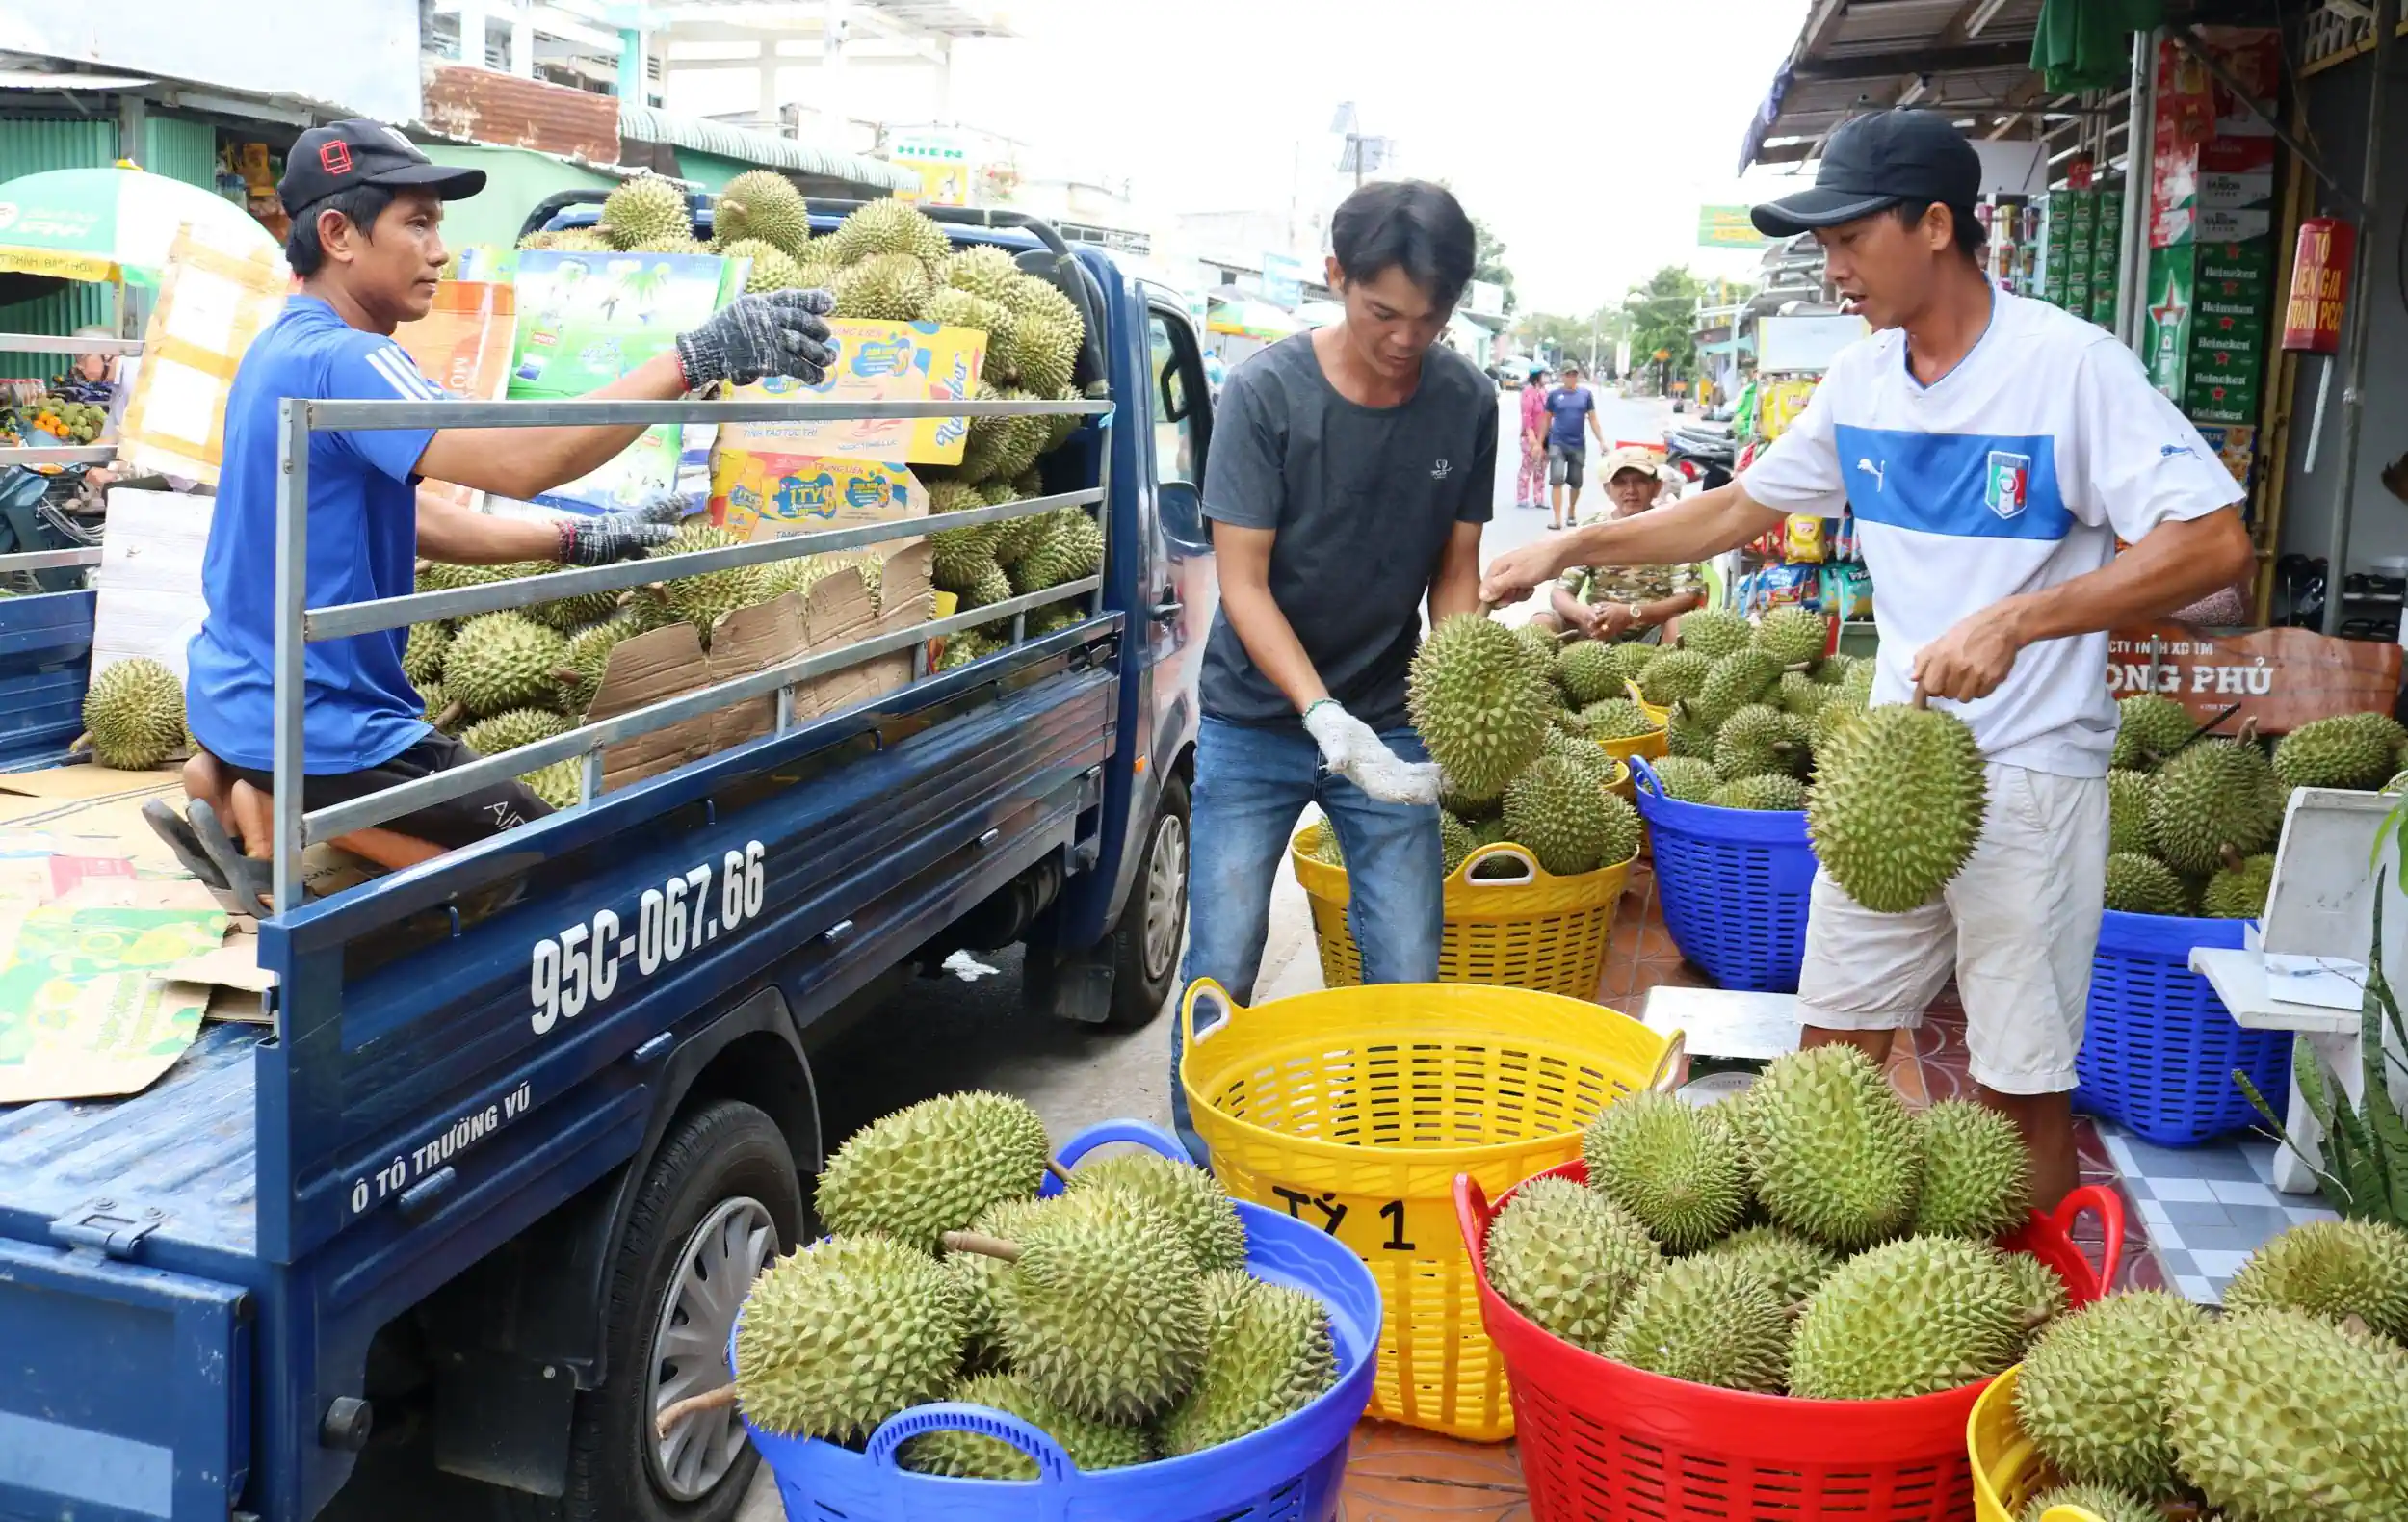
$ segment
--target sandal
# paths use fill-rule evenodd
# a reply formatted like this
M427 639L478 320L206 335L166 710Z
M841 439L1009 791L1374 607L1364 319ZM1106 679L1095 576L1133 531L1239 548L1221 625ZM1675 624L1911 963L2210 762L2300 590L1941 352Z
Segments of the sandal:
M236 846L210 804L201 800L189 803L186 815L193 832L227 885L232 905L245 905L233 911L261 918L274 912L273 861L249 857ZM308 902L309 896L304 891L301 902Z
M211 891L230 913L252 912L242 907L225 876L203 846L185 817L176 813L165 800L153 799L143 804L142 815L189 874Z

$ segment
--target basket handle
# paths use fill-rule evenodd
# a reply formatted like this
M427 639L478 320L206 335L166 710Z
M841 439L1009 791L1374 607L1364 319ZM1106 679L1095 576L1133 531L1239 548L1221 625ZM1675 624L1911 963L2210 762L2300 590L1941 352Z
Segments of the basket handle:
M1458 1229L1477 1280L1485 1281L1485 1236L1494 1214L1482 1184L1469 1173L1457 1173L1453 1179L1453 1192Z
M1639 684L1634 679L1626 678L1624 685L1629 699L1636 703L1645 704L1645 700Z
M939 1430L966 1430L1008 1442L1035 1462L1039 1473L1037 1483L1043 1487L1061 1486L1074 1472L1074 1466L1064 1450L1045 1431L1016 1417L986 1406L950 1402L918 1405L887 1419L869 1437L864 1454L871 1463L891 1476L902 1476L898 1452L908 1439ZM1039 1514L1049 1520L1063 1516L1062 1503L1058 1498L1042 1506ZM906 1506L897 1508L894 1515L906 1515L913 1508Z
M1192 1050L1243 1011L1243 1007L1231 998L1226 989L1213 978L1199 978L1191 984L1182 997L1179 1015L1184 1049ZM1198 1012L1209 1002L1218 1011L1210 1024L1199 1025Z
M2099 1270L2099 1283L2103 1291L2113 1287L2120 1269L2127 1224L2123 1199L2113 1189L2101 1185L2081 1186L2064 1197L2052 1214L2051 1220L2070 1241L2073 1225L2085 1213L2099 1216L2103 1228L2102 1261Z
M1132 1143L1143 1146L1166 1158L1192 1166L1183 1145L1163 1130L1143 1121L1124 1118L1098 1122L1078 1132L1060 1150L1057 1160L1064 1169L1073 1168L1086 1155L1101 1146L1117 1143Z
M1645 1086L1645 1089L1666 1092L1672 1091L1676 1087L1686 1054L1686 1033L1684 1029L1676 1029L1668 1038Z
M1634 785L1644 790L1650 795L1661 799L1664 796L1660 781L1646 758L1636 755L1628 758L1626 763L1636 780Z
M1473 888L1506 887L1525 886L1536 880L1539 869L1532 855L1522 846L1509 842L1497 842L1476 848L1457 868L1453 876L1458 882ZM1504 859L1515 862L1523 868L1522 876L1514 878L1492 878L1477 879L1472 876L1473 868L1493 859Z

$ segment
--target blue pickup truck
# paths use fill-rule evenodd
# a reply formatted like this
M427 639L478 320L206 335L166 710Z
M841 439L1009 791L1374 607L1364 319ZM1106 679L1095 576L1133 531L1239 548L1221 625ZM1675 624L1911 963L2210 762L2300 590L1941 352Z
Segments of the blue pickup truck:
M162 1081L122 1101L0 1105L0 1517L300 1522L485 1507L499 1515L725 1522L755 1468L739 1426L713 1412L654 1435L656 1410L725 1378L722 1349L742 1292L766 1258L803 1240L822 1138L806 1029L958 950L1027 944L1027 999L1065 1018L1129 1026L1153 1019L1172 983L1184 918L1197 664L1217 595L1197 495L1212 422L1200 352L1182 301L1026 217L946 213L954 238L995 243L1077 296L1095 320L1078 380L1100 408L1046 464L1048 497L1098 502L1108 558L1074 624L910 682L858 707L805 721L427 864L278 913L260 924L260 963L275 975L271 1026L213 1026ZM72 733L92 626L91 591L0 597L0 768L53 765Z

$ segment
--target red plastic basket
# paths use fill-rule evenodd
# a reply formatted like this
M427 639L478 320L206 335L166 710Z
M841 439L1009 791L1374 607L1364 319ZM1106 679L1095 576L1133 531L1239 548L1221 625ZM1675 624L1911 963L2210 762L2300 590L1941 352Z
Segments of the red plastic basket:
M1477 1281L1485 1325L1505 1365L1532 1517L1538 1522L1688 1522L1718 1518L1785 1522L1848 1518L1860 1522L1972 1522L1976 1507L1965 1431L1973 1405L1988 1382L1896 1402L1825 1402L1722 1390L1648 1374L1585 1351L1540 1328L1497 1296L1486 1276L1484 1246L1488 1224L1513 1192L1492 1204L1468 1174L1454 1182L1458 1221ZM2110 1189L2088 1185L2068 1197L2052 1218L2039 1215L2003 1246L2029 1251L2060 1273L2075 1305L2103 1296L2120 1263L2125 1222L2121 1198ZM2076 1219L2096 1212L2104 1223L2103 1263L2095 1270L2069 1235ZM1535 1176L1585 1180L1585 1165L1576 1161Z

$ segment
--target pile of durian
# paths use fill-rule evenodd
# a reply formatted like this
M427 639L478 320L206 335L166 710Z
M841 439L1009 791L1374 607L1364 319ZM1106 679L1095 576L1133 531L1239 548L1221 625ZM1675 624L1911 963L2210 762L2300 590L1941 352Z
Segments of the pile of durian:
M1046 1130L1029 1105L1002 1093L967 1092L931 1099L887 1115L855 1135L830 1160L818 1184L817 1212L832 1235L773 1263L750 1288L736 1339L739 1405L762 1430L857 1446L886 1419L916 1404L954 1400L1008 1412L1049 1433L1081 1470L1110 1469L1192 1454L1245 1436L1300 1410L1335 1383L1337 1362L1325 1307L1317 1298L1247 1274L1244 1227L1233 1204L1207 1172L1152 1153L1122 1153L1082 1162L1055 1197L1037 1197L1050 1162ZM1002 1440L953 1430L912 1438L899 1454L904 1467L929 1474L1005 1481L1035 1479L1034 1463Z
M1050 281L1023 272L1006 250L988 244L955 248L939 223L894 198L863 203L824 236L813 236L806 200L789 181L772 171L754 171L733 178L715 201L713 243L695 242L685 194L666 178L641 174L613 190L596 229L532 234L519 247L593 251L708 253L750 260L746 290L831 289L837 317L934 324L982 331L987 341L974 401L1076 401L1073 371L1086 333L1077 305ZM1104 536L1088 509L1064 508L1038 516L931 534L932 580L966 611L1092 576L1102 567ZM1046 494L1038 460L1066 442L1085 419L1075 414L973 420L960 465L916 467L935 514L995 507ZM964 664L1008 643L1008 621L1000 619L947 641L941 668ZM1053 632L1081 617L1067 606L1050 606L1027 620L1030 635Z
M2109 785L2110 837L2105 894L2107 908L2128 913L2251 919L2264 912L2289 794L2298 786L2395 791L2408 784L2408 730L2385 714L2352 713L2309 722L2282 738L2268 755L2246 723L2236 738L2194 737L2199 726L2187 707L2170 696L2138 693L2122 699Z
M2060 1319L2034 1341L2018 1377L2014 1404L2020 1424L2061 1484L2036 1497L2024 1515L2034 1522L2049 1505L2079 1505L2105 1522L2161 1522L2167 1515L2220 1516L2230 1522L2399 1522L2408 1516L2408 1230L2370 1221L2324 1221L2296 1226L2262 1246L2225 1289L2221 1316L2162 1291L2126 1291Z
M1910 1113L1871 1061L1851 1046L1829 1044L1777 1059L1745 1095L1701 1108L1658 1090L1627 1095L1601 1113L1582 1138L1587 1183L1546 1177L1522 1185L1493 1220L1486 1242L1488 1279L1498 1294L1539 1326L1591 1352L1659 1376L1738 1391L1845 1401L1901 1399L1963 1386L1997 1375L2019 1360L2031 1334L2067 1309L2065 1284L2039 1259L1993 1246L2029 1219L2029 1159L2011 1121L1971 1101L1950 1100Z

